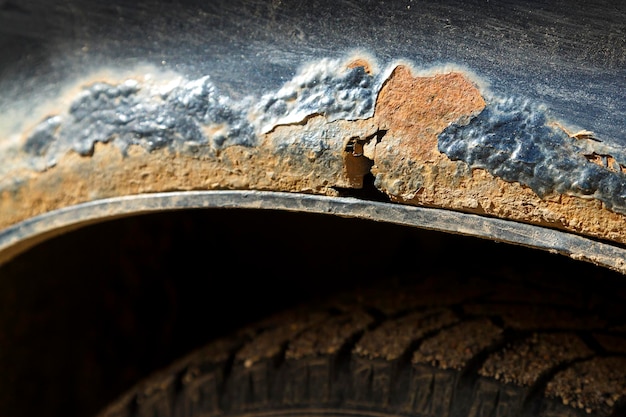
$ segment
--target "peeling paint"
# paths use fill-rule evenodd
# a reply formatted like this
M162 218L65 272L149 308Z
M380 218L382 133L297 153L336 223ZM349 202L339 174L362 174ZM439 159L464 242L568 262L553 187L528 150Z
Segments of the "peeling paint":
M471 168L482 168L505 181L521 183L528 186L541 197L555 193L597 198L615 211L626 213L626 174L607 163L591 163L589 156L598 155L602 148L596 140L586 137L580 139L549 122L544 109L525 100L517 98L505 100L494 98L481 113L465 125L452 124L439 137L439 150L452 159L466 162ZM615 163L620 163L610 156Z
M219 93L208 76L197 80L189 81L165 91L131 80L116 85L101 82L90 85L72 103L66 114L49 117L38 125L26 140L23 150L34 156L45 156L47 167L54 166L60 156L71 150L83 156L92 155L95 143L114 142L124 154L131 145L138 145L150 151L166 147L176 150L187 148L183 144L205 145L210 151L233 145L254 146L257 142L257 138L240 105L233 104L229 99Z
M342 60L321 59L304 66L278 90L234 100L220 92L209 76L193 80L177 78L165 83L143 76L116 82L101 79L87 84L66 108L49 115L28 131L12 154L22 163L0 179L0 208L6 225L52 209L104 197L169 190L208 189L255 189L336 195L366 186L365 177L372 175L374 187L395 202L467 211L561 228L626 243L626 233L621 226L626 209L626 154L597 139L590 131L570 132L563 121L551 119L548 109L523 99L492 95L474 74L453 66L422 70L410 62L394 61L382 69L369 57L354 55Z
M365 60L357 58L353 61L332 60L326 59L312 63L302 68L294 78L286 83L278 92L264 95L252 113L261 133L268 133L277 126L302 122L312 115L323 115L328 121L365 119L373 115L376 96L383 82L379 74L373 74L372 69Z

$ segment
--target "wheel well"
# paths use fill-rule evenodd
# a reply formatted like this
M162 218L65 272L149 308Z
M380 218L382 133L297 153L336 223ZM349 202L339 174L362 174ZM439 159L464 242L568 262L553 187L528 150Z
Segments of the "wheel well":
M0 359L4 389L0 395L2 413L18 417L45 413L51 416L90 415L143 377L190 350L280 310L339 291L355 291L371 282L383 280L412 279L436 274L443 280L450 276L476 276L496 280L502 276L531 281L553 280L554 285L589 286L594 294L609 293L622 284L621 274L546 252L474 238L366 220L269 210L210 209L155 213L114 220L85 227L41 243L0 268L0 305L6 309L0 328L7 348ZM577 285L570 280L573 275L589 278ZM41 401L24 401L37 397Z
M450 275L479 276L497 280L503 275L532 280L553 280L556 285L564 285L572 275L585 275L596 293L621 284L621 276L605 269L541 251L472 238L378 222L312 214L254 210L212 209L157 213L129 217L92 225L51 239L22 254L0 268L0 303L6 310L1 325L7 350L0 358L4 383L11 386L0 393L0 407L5 415L22 416L45 413L51 416L89 415L143 377L193 348L280 310L323 297L330 292L352 291L375 281L440 276L443 281ZM42 398L28 403L27 398Z

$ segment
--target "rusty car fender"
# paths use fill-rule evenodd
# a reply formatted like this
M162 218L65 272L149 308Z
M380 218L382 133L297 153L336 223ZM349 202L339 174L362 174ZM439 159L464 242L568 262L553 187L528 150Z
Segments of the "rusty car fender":
M331 213L464 234L545 249L625 272L626 216L626 77L625 8L579 2L579 8L525 2L474 5L453 1L438 4L407 1L382 3L322 2L303 8L289 1L263 2L242 1L227 3L184 2L174 8L117 2L104 6L80 0L56 5L37 3L12 7L6 1L0 15L5 52L0 83L0 261L5 261L43 239L85 224L145 212L202 207L243 207Z

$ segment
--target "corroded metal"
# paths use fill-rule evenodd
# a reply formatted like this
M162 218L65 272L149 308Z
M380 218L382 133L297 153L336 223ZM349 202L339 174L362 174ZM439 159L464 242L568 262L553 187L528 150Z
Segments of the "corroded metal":
M434 70L421 74L407 63L397 63L381 70L365 57L353 56L342 61L325 59L307 64L275 93L235 100L219 92L208 77L159 84L129 80L116 84L98 82L85 87L63 112L48 116L26 134L17 152L27 169L6 172L13 182L3 188L10 197L2 200L6 214L2 226L60 207L113 196L180 189L259 189L339 195L339 190L362 188L365 175L373 174L375 187L397 202L462 210L552 226L626 243L626 232L619 227L626 204L626 176L621 169L622 154L592 137L571 137L558 121L550 120L545 110L522 100L496 96L483 91L477 78L458 70ZM588 157L610 153L612 164L600 164Z
M519 182L529 187L540 196L558 193L579 196L590 196L602 202L609 208L622 214L626 214L626 178L625 174L626 156L622 150L608 146L593 137L593 133L588 131L582 135L571 134L556 122L549 122L544 111L523 100L503 100L493 99L493 103L465 126L451 125L439 137L439 150L452 159L466 162L470 167L486 169L492 174L509 182Z
M96 27L88 19L76 28L94 31L71 35L84 42L76 56L93 58L93 68L70 82L54 71L49 79L37 70L23 91L11 90L1 102L0 133L0 228L7 228L52 211L107 198L173 191L214 190L257 190L314 194L332 197L355 195L362 189L394 203L454 210L563 230L618 244L626 244L626 169L624 92L618 88L626 47L612 36L601 38L604 24L610 33L619 33L623 20L590 20L584 33L557 20L561 34L589 54L593 41L603 38L607 56L584 56L552 49L558 74L542 66L551 41L538 37L531 23L544 30L556 12L548 8L538 16L532 3L516 2L520 17L511 20L506 8L469 5L451 0L442 5L422 4L419 12L392 2L369 33L345 21L344 13L336 17L362 36L342 39L336 26L309 28L305 32L350 48L331 52L313 38L287 37L272 13L280 13L289 31L304 25L310 9L299 11L280 2L248 11L249 2L242 0L238 17L213 26L194 26L194 31L173 30L172 36L190 48L186 56L173 47L165 48L177 63L153 59L155 51L140 35L129 40L127 49L146 58L127 63L115 28L105 35L101 30L108 14L95 12ZM186 12L201 10L197 22L213 21L211 16L229 16L230 6L223 4L207 11L192 1L172 12L172 20L192 24L195 20ZM415 50L371 34L372 32L423 40ZM61 21L66 21L89 2L69 2L72 7L50 11ZM144 15L153 17L151 33L161 33L168 24L158 20L163 13L147 8ZM253 15L249 29L263 34L257 44L238 25ZM355 6L355 19L364 22L381 6L370 4L367 14ZM200 55L189 33L202 37L211 55ZM113 69L103 70L101 59L116 45ZM495 27L509 39L497 41L486 29ZM519 34L518 20L528 23L526 42ZM19 27L6 25L8 37L22 36ZM568 60L587 62L586 71L567 65ZM25 103L33 108L12 120L7 114L18 113ZM287 55L291 45L300 45L302 54ZM17 80L24 77L11 67L7 74ZM453 28L473 29L470 35L462 35ZM18 59L15 68L30 62L28 57ZM605 17L621 11L598 9ZM97 48L103 55L95 60L90 48ZM136 28L147 31L144 21L136 20ZM61 43L65 51L75 47L74 42ZM71 54L66 54L73 70L77 68ZM329 4L317 5L332 16ZM68 37L59 26L55 36ZM588 111L579 111L583 97ZM433 25L438 15L445 26ZM247 39L246 47L235 41Z

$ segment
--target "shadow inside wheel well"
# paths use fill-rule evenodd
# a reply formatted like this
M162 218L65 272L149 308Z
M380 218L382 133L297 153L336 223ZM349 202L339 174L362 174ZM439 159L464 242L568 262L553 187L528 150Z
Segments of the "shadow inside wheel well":
M544 252L477 239L362 220L310 214L229 209L183 211L136 216L89 226L41 243L0 268L0 342L0 414L21 417L40 415L72 417L92 415L137 381L189 351L270 314L339 291L353 291L368 284L436 275L445 281L449 276L466 277L478 276L496 281L503 278L552 282L556 285L594 287L588 296L602 297L622 285L623 276L591 265ZM588 278L574 283L572 276Z

